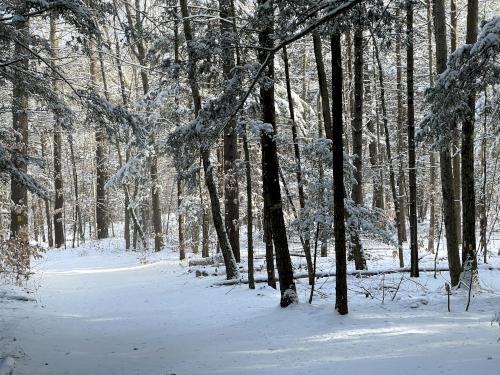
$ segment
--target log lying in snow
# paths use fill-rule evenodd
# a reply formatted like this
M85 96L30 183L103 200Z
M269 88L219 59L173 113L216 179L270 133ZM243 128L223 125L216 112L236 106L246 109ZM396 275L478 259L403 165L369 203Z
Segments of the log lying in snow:
M204 258L196 258L190 259L188 264L190 267L195 266L205 266L217 264L222 263L224 262L223 258L221 254L217 254L210 257Z
M350 271L346 274L355 276L364 277L374 276L382 274L389 274L405 272L410 272L410 267L401 268L384 270L378 270L372 271L364 270ZM217 283L214 285L229 285L244 284L248 284L248 279L240 279L236 280L225 280ZM325 277L336 276L336 272L316 272L316 278L321 278ZM294 279L308 278L308 273L298 273L294 275ZM255 277L255 283L267 282L267 277ZM434 268L433 267L429 268L422 268L418 270L421 272L434 272ZM448 271L448 268L437 268L437 272ZM275 280L280 280L277 276Z
M11 357L7 357L3 359L0 359L0 375L12 375L15 362L13 358Z
M384 270L368 271L366 270L350 271L346 274L355 276L364 277L374 276L382 274L391 274L405 272L410 272L410 267L401 268ZM248 279L240 279L236 280L234 279L232 280L226 280L215 283L214 285L218 286L222 286L242 284L248 284ZM316 275L317 278L336 276L336 272L318 272ZM294 275L294 279L308 278L308 273L298 273ZM260 283L267 282L267 277L255 277L255 282ZM434 267L427 267L425 268L420 268L419 271L422 272L434 272ZM500 270L500 267L495 267L489 266L487 267L481 267L481 269L494 270ZM438 272L442 272L450 270L446 268L439 267L435 270ZM277 276L276 278L277 282L279 279Z

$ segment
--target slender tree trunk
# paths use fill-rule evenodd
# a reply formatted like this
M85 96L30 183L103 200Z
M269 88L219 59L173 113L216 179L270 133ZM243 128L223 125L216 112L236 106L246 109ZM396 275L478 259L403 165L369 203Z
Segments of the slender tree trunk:
M182 183L179 178L177 181L177 210L178 232L179 256L181 261L185 258L184 227L184 216L182 212L182 200L183 188ZM180 63L179 52L179 36L178 17L177 6L174 12L176 16L174 22L174 61L177 65Z
M367 117L368 117L366 125L370 137L370 141L368 146L369 152L369 157L372 174L373 192L372 207L377 208L384 209L384 196L383 181L381 178L381 168L380 157L378 147L379 142L378 131L378 125L376 103L375 99L375 112L371 106L374 101L372 96L371 83L371 77L370 70L366 62L364 69L364 102L367 103L366 107Z
M462 238L463 242L462 249L462 263L465 264L466 260L472 261L472 269L477 270L476 244L475 221L476 217L474 175L474 127L475 105L475 94L471 94L468 99L468 105L471 112L462 123L462 146L461 150L462 172L461 176L462 198L462 215L463 219L462 226ZM466 43L471 44L475 43L477 39L478 19L478 0L468 0L467 15L467 24Z
M302 180L302 169L300 151L297 131L292 93L290 79L288 57L286 46L283 49L283 59L285 71L285 78L290 116L291 123L292 137L294 148L294 153L296 166L295 166L299 197L300 208L304 210L305 204L304 182ZM303 240L303 247L308 269L309 279L309 285L313 285L314 281L313 264L312 265L311 249L309 235L307 235Z
M52 219L50 213L51 209L50 205L50 201L49 199L45 199L44 201L45 205L45 220L47 223L47 237L49 249L53 247L53 238ZM44 134L42 134L40 138L41 138L41 149L42 157L44 161L47 156L46 145L46 139ZM45 167L45 172L48 176L49 173L47 172L49 172L47 167Z
M483 135L481 143L481 158L482 180L481 192L479 201L480 215L480 246L482 249L484 256L484 263L487 263L487 216L486 193L487 171L487 144L486 113L485 115L485 120L483 126Z
M243 130L243 145L245 161L246 183L247 212L247 242L248 264L248 271L249 289L255 289L254 272L254 260L253 237L253 232L252 189L251 166L250 157L247 136L245 127Z
M53 221L54 219L54 244L56 248L58 248L65 245L64 221L63 216L64 204L62 166L62 120L56 113L53 132L53 157L54 169L53 171L55 195ZM57 57L57 52L59 45L56 35L56 20L54 15L51 15L50 20L50 35L51 55L52 61L51 65L55 68L55 61ZM57 90L57 81L55 78L52 84L54 90Z
M417 196L416 173L415 133L414 114L414 49L413 45L414 41L413 30L413 4L412 0L407 0L407 27L406 31L407 35L407 111L408 137L409 172L410 212L410 235L411 271L410 273L411 277L419 277L418 260L417 217Z
M200 180L199 189L200 200L202 212L201 218L202 226L202 257L209 257L209 215L207 207L205 203L205 199L203 191L203 185Z
M264 192L264 201L269 209L269 214L276 255L276 263L278 271L281 295L280 307L285 307L298 301L295 284L293 277L293 270L288 245L284 219L283 215L281 194L279 180L279 167L276 142L274 138L276 131L276 119L274 101L274 63L271 59L265 71L265 75L272 83L260 86L260 100L262 111L263 122L272 125L272 130L262 132L261 136L262 158L262 173L263 185L268 187ZM259 0L258 5L266 9L261 8L264 27L259 33L259 44L264 49L259 51L259 63L264 63L267 57L266 49L273 47L274 15L273 0Z
M457 235L457 231L452 174L452 161L449 148L440 151L441 183L442 188L443 210L443 219L445 224L448 259L450 273L451 285L454 286L458 285L460 276L460 262ZM447 51L446 34L446 24L444 0L433 0L433 11L436 46L436 73L441 74L446 68Z
M398 190L401 214L401 224L400 228L401 232L401 237L405 243L407 240L406 217L407 215L404 170L404 160L403 156L405 148L403 134L404 134L403 117L403 99L402 70L401 47L401 38L399 33L396 33L396 60L397 102L397 121L398 143L397 151L399 155ZM399 18L400 14L399 7L396 10L396 17Z
M95 207L97 239L104 239L109 237L108 228L109 224L106 192L104 186L108 178L107 169L108 160L107 162L105 149L106 137L103 130L100 126L100 124L96 124L95 129L95 138L96 148L95 152L96 184L96 203ZM93 50L90 55L90 74L92 83L95 87L98 81L97 76L97 69L95 56L95 52Z
M235 162L238 157L238 145L237 134L235 130L236 120L231 120L230 124L224 132L224 199L225 227L236 261L240 262L239 220L239 196L238 181ZM230 37L234 37L233 32L233 24L231 21L232 13L231 0L220 0L219 3L221 30L221 40L223 67L224 79L228 80L232 78L232 72L235 66L234 47Z
M332 124L332 117L329 105L330 101L329 96L327 82L325 69L324 65L321 38L318 34L313 34L313 42L318 78L318 82L320 90L321 99L322 105L322 109L323 123L325 128L325 132L328 139L333 139Z
M184 226L184 215L182 212L182 193L183 195L182 182L179 180L177 180L177 199L178 221L178 234L179 250L179 254L180 260L185 259L185 250L184 231L185 233Z
M429 153L430 161L429 172L430 178L429 195L430 215L428 237L428 251L434 253L435 223L436 223L435 212L435 191L436 169L436 160L435 152L431 150ZM432 7L431 0L427 0L426 4L427 10L427 29L428 61L429 83L432 88L434 81L434 75L433 70L434 64L433 60L432 37Z
M214 226L216 230L219 242L226 267L226 273L227 279L238 279L239 273L236 261L226 234L220 210L220 205L215 182L213 176L213 168L210 162L209 150L202 150L202 157L205 174L205 180L211 201Z
M343 175L343 126L342 111L343 105L342 80L343 82L342 69L341 40L340 34L333 34L331 38L332 64L332 110L333 116L332 120L333 132L336 136L333 139L332 147L333 165L334 203L334 231L335 245L336 267L336 300L335 307L339 314L344 315L348 313L347 287L346 254L345 221L344 190L345 191Z
M152 206L152 217L154 233L155 245L155 251L160 251L163 246L162 220L161 216L160 197L159 185L157 175L157 168L158 158L156 155L151 158L150 175L152 187L151 186Z
M124 77L121 61L121 55L119 38L115 27L114 30L115 51L116 57L115 61L117 68L118 75L120 86L120 91L123 105L126 107L128 104L128 99L125 81L125 75ZM124 186L123 190L124 194L124 232L125 246L126 250L129 250L131 245L130 216L130 197L128 193L128 189ZM117 11L115 1L113 1L113 20L114 24L117 16ZM127 146L126 153L125 162L128 163L130 156L130 152ZM117 143L116 147L121 160L120 145ZM120 159L120 169L123 164ZM127 139L128 141L128 134Z
M78 178L75 156L74 151L74 140L72 134L68 134L68 141L70 149L70 154L72 166L73 183L74 187L75 203L76 219L75 226L79 235L81 241L84 242L84 238L82 226L82 219L80 203L79 195Z
M147 71L143 68L146 64L146 49L144 43L143 20L141 16L141 4L140 0L135 0L134 4L135 10L135 20L133 20L130 8L127 0L125 6L127 14L127 19L129 24L131 37L136 48L133 50L141 67L140 72L141 81L144 95L149 92L149 80ZM153 225L155 245L155 251L160 251L163 244L162 224L160 198L160 190L157 178L157 169L158 157L155 152L149 159L150 176L151 182L151 205L152 209L151 216L151 220ZM155 137L152 133L150 142L155 150ZM148 216L144 216L144 223L146 226Z
M375 54L378 70L378 74L380 90L380 94L385 140L386 152L389 165L389 175L392 195L394 203L395 217L395 223L397 231L398 248L398 252L400 267L404 268L403 247L403 242L401 228L401 214L398 195L396 188L396 180L393 163L390 141L390 137L388 125L388 118L385 94L385 88L382 64L381 62L377 44L374 41Z
M273 243L271 223L270 216L270 208L268 203L264 199L263 218L263 240L265 244L266 252L266 261L267 281L268 285L275 289L276 289L275 269L274 264L274 248ZM263 196L267 196L267 186L263 184Z
M14 52L21 60L16 64L15 77L12 90L12 119L13 129L16 135L16 141L19 152L23 155L27 154L29 138L29 123L28 116L29 94L23 81L23 73L29 69L29 62L28 53L19 43L15 43ZM25 241L29 241L28 222L28 192L27 187L19 182L15 179L11 177L11 190L10 194L11 206L10 238L19 238ZM26 46L29 42L29 22L27 18L20 17L15 22L15 28L18 33L18 37L20 42ZM22 158L13 158L13 162L16 168L25 173L27 172L27 162Z
M319 231L318 235L321 240L321 246L320 253L321 257L328 257L328 235L325 224L320 222L319 227ZM322 187L324 184L324 170L323 163L320 161L318 164L318 181L320 185L320 190L318 194L318 200L321 204L325 204L324 190ZM322 107L321 98L318 94L317 99L317 105L318 127L318 137L322 139L324 135L323 130L323 126L321 112L322 114Z
M214 181L213 168L210 162L210 150L202 147L201 154L205 176L205 181L211 202L212 216L218 239L224 259L226 271L226 275L228 279L238 278L239 274L233 251L228 240L222 218L218 194L216 185ZM191 89L194 107L195 118L201 109L201 98L198 85L196 79L196 71L195 60L192 50L188 48L189 61L188 70L188 76ZM193 39L192 29L189 20L189 13L187 4L187 0L180 0L180 5L183 22L184 33L188 47Z
M362 170L363 148L363 55L363 30L357 26L354 36L354 117L351 124L352 128L352 150L354 158L353 163L355 169L353 175L355 182L351 193L351 197L355 204L359 206L363 206L363 191ZM353 230L351 235L352 249L352 254L354 258L356 270L366 269L366 261L363 254L363 250L359 235L360 228L358 227Z
M462 241L462 228L461 221L462 223L461 210L462 210L461 203L461 165L460 142L460 137L458 134L454 134L452 144L452 152L453 180L453 188L455 200L455 210L457 230L457 243L460 245ZM451 53L457 49L457 34L458 30L457 23L457 12L455 0L450 0L450 27ZM453 129L457 129L457 123L453 123Z

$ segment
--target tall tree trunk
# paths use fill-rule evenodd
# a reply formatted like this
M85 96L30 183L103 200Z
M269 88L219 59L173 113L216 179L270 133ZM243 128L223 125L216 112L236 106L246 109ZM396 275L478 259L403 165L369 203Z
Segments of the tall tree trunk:
M132 49L141 67L140 72L141 81L144 95L149 92L149 80L147 71L143 68L146 64L146 48L144 44L143 20L141 17L141 4L140 0L134 0L135 14L135 19L133 21L129 3L125 0L125 6L132 39L136 49ZM160 198L160 191L157 179L157 162L158 157L155 152L149 159L151 186L151 205L152 209L151 216L151 220L153 225L155 245L155 251L160 251L163 244L162 224ZM153 133L150 142L155 150L155 137ZM144 224L147 225L147 217L145 217Z
M55 118L53 138L53 155L54 171L53 169L55 195L53 221L54 219L54 244L56 248L58 248L65 245L64 221L63 217L64 203L64 195L62 169L62 119L55 113ZM56 36L56 20L54 15L51 15L50 20L50 35L51 55L52 61L51 65L55 68L55 61L57 57L57 51L59 47L59 43ZM57 90L57 81L55 78L52 84L54 90Z
M457 242L459 246L462 241L462 203L460 199L461 193L461 185L462 179L460 174L461 170L460 166L461 162L460 151L460 137L457 132L453 136L453 141L451 150L453 167L453 194L455 197L455 214L456 218L455 220L457 227ZM457 49L457 34L458 30L457 25L457 8L455 0L450 0L450 39L451 53ZM452 129L459 130L456 121L452 125Z
M236 261L240 262L239 220L239 196L238 181L235 163L238 157L238 143L237 134L235 130L236 120L231 120L230 124L224 132L224 199L225 227ZM220 0L219 3L221 30L221 40L223 67L223 72L225 80L231 79L233 70L235 66L234 49L232 40L235 36L233 33L233 22L231 22L232 13L231 0Z
M354 116L351 124L352 128L352 150L354 158L353 163L355 169L353 175L355 182L352 189L351 197L355 204L359 206L363 206L363 191L362 170L363 148L363 55L363 30L357 26L354 36ZM356 270L366 269L366 261L363 254L362 245L359 236L359 227L353 229L351 236L352 248L352 254L354 258Z
M370 140L368 148L369 150L369 158L371 167L373 188L373 192L372 207L377 208L384 209L385 202L384 201L384 196L383 181L381 178L381 169L380 157L378 147L379 141L378 132L378 125L376 103L374 96L372 98L371 81L371 77L370 70L367 63L365 63L364 72L364 102L367 103L366 107L367 117L368 117L366 125L369 134ZM375 111L372 107L374 100L375 102Z
M462 215L463 219L462 226L462 238L463 242L462 249L462 261L464 265L467 260L472 261L472 269L477 270L476 244L475 221L476 217L474 175L474 128L475 106L475 94L471 94L468 99L468 104L470 112L466 119L462 123L462 146L461 151L462 171L461 175L462 199ZM478 0L468 0L467 15L467 24L466 43L471 44L475 43L477 39L478 19Z
M179 256L181 261L185 258L184 227L184 216L181 210L183 189L182 183L179 178L177 181L177 210L178 232ZM176 64L180 64L179 51L179 29L178 22L179 24L177 6L174 11L175 15L174 26L174 61Z
M263 240L265 244L266 254L266 261L267 281L268 285L275 289L276 289L275 269L274 264L274 248L273 243L271 223L270 216L270 208L268 203L264 199L263 206ZM267 186L263 184L263 196L267 196Z
M262 175L263 185L268 187L264 192L264 201L269 210L272 234L276 255L276 263L278 271L281 295L280 307L285 307L298 301L295 284L293 277L293 270L288 245L284 219L283 215L281 194L279 180L279 168L276 141L274 137L276 133L276 122L274 96L274 63L271 56L271 60L264 73L270 83L260 86L260 100L262 111L262 118L264 123L272 125L272 130L262 132L261 136L262 158ZM259 52L259 62L263 64L268 56L266 50L273 47L274 19L273 0L259 0L258 3L261 8L264 26L259 33L259 45L263 48Z
M95 138L96 148L95 153L96 175L96 203L95 207L97 239L104 239L109 237L108 228L109 224L106 192L104 186L108 178L107 169L107 165L108 163L105 150L106 138L105 134L99 123L95 126ZM92 83L96 88L98 80L95 52L91 50L90 59L90 74Z
M395 221L397 232L398 248L398 252L400 267L404 268L403 247L403 242L401 228L401 214L398 195L396 188L396 180L393 163L390 141L390 137L389 133L387 108L385 98L385 88L382 64L380 58L377 44L374 40L375 55L378 69L378 74L380 90L380 94L385 140L386 152L389 165L389 175L392 195L394 204L395 216Z
M247 215L247 243L248 265L248 273L249 289L255 289L254 272L254 260L253 237L253 232L252 189L251 166L249 149L246 128L243 128L243 145L245 162L246 182Z
M435 191L436 169L436 160L435 152L431 150L429 153L430 161L429 172L430 178L429 195L430 215L428 237L428 251L434 253L435 223L436 223L435 212ZM429 85L432 87L434 83L434 75L433 70L434 64L433 60L432 39L432 7L431 0L426 0L427 20L427 29L428 61Z
M53 236L52 219L50 213L51 209L50 204L50 199L44 199L45 209L45 220L47 223L47 237L49 249L53 247ZM41 138L41 149L42 157L44 161L47 156L46 145L46 139L43 133L40 138ZM49 175L48 167L45 165L45 174Z
M122 104L126 107L128 104L128 99L125 81L125 75L124 77L121 61L121 55L119 39L116 27L114 29L115 53L116 57L115 61L117 68L118 75L120 86L120 91L122 100ZM130 198L127 187L123 187L124 195L124 232L125 246L126 250L130 249L131 242L130 217L131 217L130 210ZM114 0L113 3L113 26L115 23L115 19L117 16L116 1ZM127 146L126 153L125 162L128 163L130 156L130 151ZM121 159L120 150L120 145L117 143L116 147ZM120 169L123 164L120 159ZM127 135L127 142L128 140L128 133Z
M28 116L29 94L23 81L23 73L28 70L29 66L28 52L19 44L27 45L29 36L29 22L27 18L23 17L19 17L15 22L15 28L18 33L19 43L15 43L14 52L17 57L21 59L16 65L15 76L12 90L12 119L13 129L16 135L16 142L19 152L23 155L27 154L29 138L29 125ZM11 177L11 190L10 195L11 205L10 238L19 238L28 242L29 239L28 226L28 192L27 187L19 182L15 179ZM25 173L27 172L27 162L22 158L13 158L13 162L16 168Z
M455 210L452 174L452 162L449 147L440 151L441 183L442 188L443 210L443 219L445 224L448 260L450 273L451 285L453 286L458 285L460 276L460 262L457 235L457 230ZM446 34L446 24L444 0L433 0L434 9L433 10L436 47L436 73L440 75L446 68L447 51Z
M70 154L72 166L73 183L74 187L75 202L76 220L74 226L74 232L78 232L79 237L82 242L84 242L84 238L82 226L82 219L80 203L79 195L78 178L75 156L74 151L74 140L72 134L68 134L68 141L70 149Z
M157 172L157 168L158 158L155 154L150 161L150 175L152 187L151 186L152 206L152 217L154 233L155 245L155 251L160 251L163 246L162 221L161 215L160 198L160 189L158 181Z
M343 175L343 127L342 110L343 106L342 99L342 80L343 82L342 69L341 40L340 34L333 34L331 38L332 64L332 125L335 136L332 143L334 198L334 231L335 245L336 267L336 300L335 307L339 314L344 315L348 313L347 285L346 256L345 221L344 191L345 191Z
M179 254L180 260L185 259L185 243L184 239L185 233L184 235L185 230L184 225L184 215L182 212L182 193L183 195L182 182L179 180L177 180L177 199L178 221L178 234L179 250Z
M483 135L481 143L481 159L482 181L481 192L478 207L479 205L480 211L480 246L482 249L484 256L484 263L487 263L487 257L488 253L487 248L487 211L486 196L487 174L487 123L486 119L487 115L485 112L485 119L483 125ZM486 92L485 97L486 99Z
M329 104L330 102L327 83L325 67L324 66L322 46L321 37L317 34L313 34L313 42L316 64L317 69L318 81L322 105L322 109L323 123L325 128L325 132L328 139L333 139L332 122L332 117Z
M319 237L321 240L321 244L320 253L321 257L328 257L328 235L325 223L319 223ZM318 164L318 181L320 185L320 189L318 195L318 201L321 205L325 203L324 190L322 187L324 184L324 170L323 163L320 161ZM321 105L322 107L321 98L319 94L317 97L317 105L318 127L318 137L323 138L324 134L323 130L322 115L321 117L322 110Z
M201 215L202 237L202 257L209 257L209 215L207 206L205 203L205 198L203 190L203 185L200 180L199 186L199 190L201 210Z
M401 37L399 33L396 33L396 60L397 102L397 122L398 142L397 151L399 155L398 188L398 192L399 196L401 213L401 224L400 228L401 232L401 237L405 243L407 240L406 217L407 216L404 166L404 160L403 156L405 148L403 134L404 134L403 117L403 99L402 70L401 47ZM396 10L396 17L399 18L400 14L399 6Z
M289 108L294 152L296 167L295 165L296 176L298 188L300 209L304 209L305 205L304 183L302 180L302 171L301 158L297 131L292 93L290 80L288 56L286 46L283 49L283 58L285 73L285 78L287 93L287 97ZM314 281L314 276L309 235L307 235L303 240L303 248L307 263L309 278L309 285L313 285Z
M454 134L452 144L452 150L453 182L453 188L455 200L455 210L457 230L457 243L460 245L462 241L462 228L461 221L462 223L461 212L462 209L461 204L461 165L460 142L460 137L458 134ZM457 12L455 0L450 0L450 25L451 53L457 49L457 34L458 30L457 23ZM453 123L453 129L457 129L457 123Z
M412 0L407 0L407 16L406 20L407 24L406 34L407 38L407 116L408 131L409 185L410 200L409 202L410 208L410 239L411 269L410 273L411 277L419 277L418 260L417 217L417 196L416 173L415 133L414 114L414 49L413 45L414 41L413 30L413 4Z
M221 213L219 199L216 185L214 181L213 168L210 162L210 151L206 148L201 148L201 154L205 176L205 180L211 203L212 216L218 239L224 259L227 279L231 279L238 278L239 274L237 264L225 230ZM180 0L180 6L183 23L184 33L188 47L189 64L188 65L188 77L193 100L195 118L201 109L201 98L198 85L196 78L196 63L192 50L189 45L193 39L192 29L189 20L189 13L187 4L187 0Z

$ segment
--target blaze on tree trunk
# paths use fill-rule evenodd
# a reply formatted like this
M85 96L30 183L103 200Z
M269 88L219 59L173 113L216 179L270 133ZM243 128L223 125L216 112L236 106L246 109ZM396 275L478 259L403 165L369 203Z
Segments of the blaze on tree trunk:
M235 163L238 156L238 147L237 134L235 130L236 121L234 118L224 132L224 199L225 227L236 261L240 262L239 220L239 194L237 172ZM221 31L221 40L223 67L224 79L229 80L232 76L232 72L235 66L234 49L231 42L234 38L232 31L232 23L230 20L232 16L231 4L231 0L219 0Z
M475 94L473 93L468 97L469 114L462 124L462 146L461 150L462 168L461 179L462 177L462 238L463 242L462 249L462 264L465 264L468 259L472 261L472 269L477 270L476 244L475 221L476 217L474 175L474 127L475 105ZM477 39L478 17L478 0L468 0L467 15L467 24L466 43L471 44L475 43Z
M355 204L360 206L363 205L362 165L363 151L363 83L363 32L361 28L357 26L354 36L354 117L352 121L352 150L354 157L353 163L355 170L353 175L355 182L351 193L351 197ZM352 249L352 253L355 263L355 269L360 270L366 268L366 261L363 254L363 251L359 236L359 227L353 229L351 236Z
M457 237L457 230L455 208L454 200L452 162L449 147L440 151L441 183L442 188L443 210L443 218L445 226L447 243L447 250L451 284L453 286L458 285L460 277L460 261ZM446 68L447 51L446 34L446 24L444 0L434 0L434 7L433 11L436 46L436 73L440 75Z
M414 68L413 27L413 0L407 0L406 37L407 35L407 108L408 140L409 175L410 215L410 239L411 271L410 273L411 277L419 277L418 260L417 225L417 197L416 174L415 132L414 115L414 81L413 72Z
M269 212L272 234L276 255L276 263L278 271L281 295L280 307L285 307L298 301L293 274L293 270L288 245L282 207L282 203L279 179L279 168L275 136L276 132L275 127L276 123L274 101L274 64L272 59L264 73L265 81L260 87L260 101L262 109L262 118L263 122L273 127L267 131L262 131L261 137L262 157L262 175L263 185L268 187L264 192L264 201L268 208ZM262 48L259 52L259 63L264 63L267 57L266 49L273 47L274 18L273 9L273 0L259 0L258 4L261 6L263 27L259 34L259 43Z
M56 248L58 248L65 245L65 238L63 216L64 204L62 166L62 119L55 113L55 119L53 139L53 154L54 172L53 170L55 195L53 221L54 219L54 244ZM60 46L56 37L56 26L55 17L53 14L50 18L50 33L51 55L52 59L55 61L57 50ZM52 83L54 90L57 90L57 81L55 78ZM54 61L51 65L55 66Z
M13 83L12 102L12 117L13 129L16 133L16 141L18 149L21 154L26 154L28 149L28 113L27 115L29 95L22 77L24 71L28 70L29 64L29 59L27 53L20 44L16 43L14 49L14 53L22 59L16 64L15 79ZM12 204L11 211L10 234L10 238L19 238L28 241L29 237L28 230L28 194L27 187L19 182L15 179L11 177L11 193L10 197ZM21 16L15 23L15 27L19 34L20 41L25 45L28 44L29 30L29 21ZM27 171L27 165L23 158L13 158L13 162L17 169L26 173Z
M331 38L332 68L332 124L334 136L332 145L333 161L334 207L334 231L335 245L336 267L336 300L335 307L340 315L344 315L348 313L346 256L345 221L344 190L345 191L343 175L343 122L342 115L343 101L342 82L343 78L342 73L341 38L340 34L333 34Z

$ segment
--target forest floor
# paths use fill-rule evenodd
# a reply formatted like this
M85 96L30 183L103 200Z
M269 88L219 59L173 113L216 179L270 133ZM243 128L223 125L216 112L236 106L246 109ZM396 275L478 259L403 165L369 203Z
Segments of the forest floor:
M34 264L35 273L27 288L0 286L0 358L12 357L15 361L14 375L61 374L109 375L150 374L368 374L500 374L500 329L495 319L500 311L500 270L487 270L487 266L500 267L500 257L494 255L488 265L480 265L481 290L473 293L469 311L465 311L467 296L465 291L452 291L451 312L447 312L447 296L444 286L449 273L439 271L435 280L432 272L422 273L420 279L410 279L408 274L396 273L365 277L349 276L349 315L339 317L334 310L335 277L319 278L312 306L307 301L310 290L306 279L299 279L297 284L300 303L285 309L279 308L279 293L261 282L253 291L247 285L225 286L217 285L225 276L211 276L221 269L214 267L190 267L177 259L178 254L169 249L153 254L124 252L121 240L88 243L76 249L52 250ZM393 269L399 266L390 249L372 248L369 269ZM334 258L319 258L318 270L334 271ZM423 253L423 266L433 266L433 255ZM303 268L304 258L294 256L294 267ZM446 267L446 259L439 258L438 267ZM210 276L196 278L197 270ZM258 258L257 269L262 269L263 260Z

